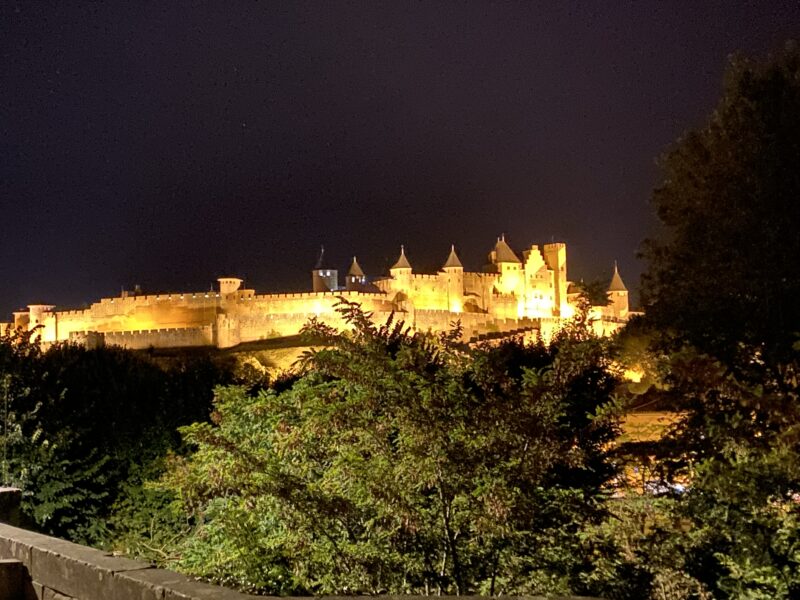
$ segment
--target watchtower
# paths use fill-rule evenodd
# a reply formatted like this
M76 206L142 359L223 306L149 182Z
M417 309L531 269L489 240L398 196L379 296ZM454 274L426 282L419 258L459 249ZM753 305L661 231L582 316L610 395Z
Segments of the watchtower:
M324 246L321 246L318 260L312 272L312 283L314 292L328 292L338 290L338 271L330 266L325 259L325 255Z

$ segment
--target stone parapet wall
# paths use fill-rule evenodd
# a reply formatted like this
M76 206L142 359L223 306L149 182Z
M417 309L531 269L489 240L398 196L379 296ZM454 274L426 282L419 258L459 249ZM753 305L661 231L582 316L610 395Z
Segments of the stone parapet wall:
M103 334L105 343L130 349L146 349L150 347L161 348L195 347L212 345L214 341L213 326L204 327L147 330L124 332L107 332Z
M393 306L390 299L385 294L373 293L351 292L337 292L304 293L290 294L276 294L255 296L253 302L239 302L235 304L225 306L225 312L230 315L240 315L248 313L260 315L311 314L337 314L335 306L341 298L361 304L362 308L367 311L376 311L391 310Z
M455 322L460 321L465 334L470 334L474 331L482 332L487 331L494 319L490 316L482 313L455 313L444 310L417 310L414 316L414 320L417 330L422 331L448 331Z
M309 292L257 294L254 298L259 301L264 301L290 299L304 299L331 298L335 300L341 297L351 301L356 301L372 299L381 300L386 297L381 293L356 291L352 290L338 290L326 292Z
M0 523L0 587L0 596L5 600L240 600L256 598L250 595L192 580L175 572L155 568L144 562L113 556L98 550Z

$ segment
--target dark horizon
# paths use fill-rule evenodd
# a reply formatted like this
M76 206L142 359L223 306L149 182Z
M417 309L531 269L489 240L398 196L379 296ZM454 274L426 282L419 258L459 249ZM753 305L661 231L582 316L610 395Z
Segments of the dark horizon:
M260 292L307 290L321 243L342 276L354 254L368 275L384 275L404 244L415 271L437 270L454 243L466 268L480 270L497 236L504 233L515 250L552 241L566 241L570 279L609 279L616 259L628 288L635 292L643 265L635 257L637 247L657 227L648 199L659 175L654 160L685 130L702 125L719 99L727 56L736 51L761 58L800 33L800 8L796 2L703 4L643 3L599 8L550 3L536 5L353 3L230 3L198 6L179 2L164 5L20 3L0 7L2 116L0 183L4 220L0 322L21 306L40 301L74 308L139 284L144 291L203 291L221 276L237 276Z

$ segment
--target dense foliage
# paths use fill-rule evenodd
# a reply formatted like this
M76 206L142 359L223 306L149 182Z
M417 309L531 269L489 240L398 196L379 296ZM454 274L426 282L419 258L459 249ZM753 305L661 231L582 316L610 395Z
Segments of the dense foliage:
M650 597L675 599L796 598L800 593L800 403L798 396L797 363L782 364L782 378L757 382L745 379L718 360L688 347L661 357L661 381L646 397L680 412L680 417L665 437L655 442L621 444L616 451L621 461L644 474L645 497L628 497L613 507L618 520L605 522L600 533L612 540L623 554L602 559L603 564L625 559L626 567L650 583ZM619 597L638 597L630 592Z
M606 306L610 304L608 289L608 281L603 279L598 279L586 281L582 280L574 285L575 287L592 306Z
M44 352L30 337L36 333L14 332L0 338L0 385L2 420L3 481L23 489L23 511L33 526L48 533L88 543L99 543L108 538L108 518L124 490L139 486L144 475L152 474L153 465L180 444L177 426L209 418L214 385L231 382L230 371L204 357L183 358L165 369L143 354L110 347L91 350L69 344L55 345Z
M684 416L669 436L656 446L657 466L666 482L690 481L689 492L671 502L669 512L683 524L666 535L683 570L715 598L800 598L800 407L798 396L800 309L800 235L800 50L792 43L781 54L763 63L736 58L729 69L723 97L706 128L688 133L664 159L664 179L653 198L666 233L643 248L649 266L644 281L645 323L661 354L661 386L655 395ZM652 537L639 548L645 556L652 550Z
M306 356L304 373L289 389L248 395L240 387L219 390L212 424L196 424L181 431L198 450L186 458L175 458L163 485L177 493L199 525L182 543L180 567L212 579L273 592L331 593L376 592L409 593L535 593L582 589L586 569L580 558L580 533L605 516L606 484L616 473L605 452L617 429L612 394L617 384L604 342L587 334L581 325L564 332L552 345L524 345L516 341L471 350L457 345L459 330L436 338L404 332L402 324L377 326L354 305L345 303L342 309L353 330L342 334L313 321L307 329L326 348Z
M769 362L791 357L793 340L800 330L800 235L800 102L800 49L791 43L778 57L762 63L736 57L728 68L723 96L707 125L682 137L662 160L663 178L652 199L665 234L644 244L643 255L648 264L643 280L642 299L646 317L659 332L673 331L679 344L686 342L725 361L749 364L755 350Z

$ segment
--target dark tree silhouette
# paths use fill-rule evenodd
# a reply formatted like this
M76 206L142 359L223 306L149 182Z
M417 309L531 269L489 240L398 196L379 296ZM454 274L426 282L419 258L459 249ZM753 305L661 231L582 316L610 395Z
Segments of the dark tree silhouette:
M733 57L726 75L723 97L705 127L686 133L662 159L663 178L652 199L664 228L664 236L646 241L641 252L649 265L643 278L642 299L647 321L658 330L670 330L679 341L686 341L730 364L745 364L758 354L768 362L788 357L800 326L800 126L800 50L791 42L781 53L761 63Z

